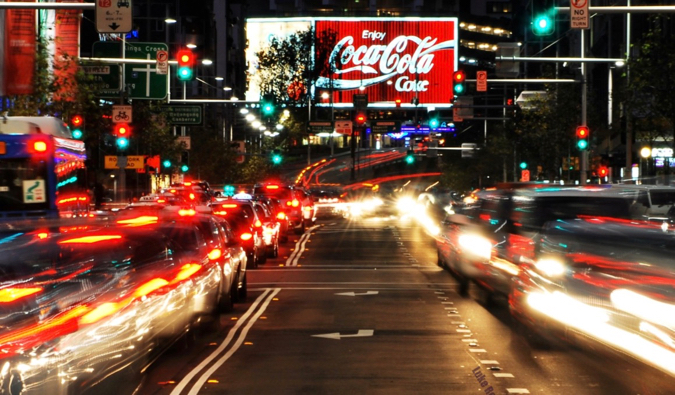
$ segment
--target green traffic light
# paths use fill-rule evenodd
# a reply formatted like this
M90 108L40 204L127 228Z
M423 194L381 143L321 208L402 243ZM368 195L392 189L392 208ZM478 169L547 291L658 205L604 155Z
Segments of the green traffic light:
M528 166L526 162L521 162L519 166L520 166L520 168L524 170L525 168L526 170Z
M181 167L181 171L183 172L187 172L189 169L188 165L183 164Z
M460 83L455 83L454 86L454 90L455 94L462 94L464 91L464 85Z
M274 107L273 105L268 103L263 106L263 111L264 115L272 115L274 112Z
M415 159L413 155L410 155L406 156L405 160L407 164L411 164L415 162Z
M180 67L178 70L178 77L179 79L184 81L191 80L193 75L193 72L191 67L183 66L185 67Z
M163 166L166 168L170 168L172 165L171 161L169 160L164 160L163 162Z
M281 155L273 155L272 158L272 162L275 164L280 164L282 162L282 158Z
M430 118L429 123L430 128L435 129L439 127L439 123L438 119L431 119Z
M81 139L83 136L83 132L79 129L74 129L72 132L72 137L76 139Z
M128 147L129 143L128 139L124 137L118 137L116 141L116 144L119 149L125 149Z
M542 36L551 35L554 31L555 25L551 18L546 14L541 14L536 16L533 22L533 31L535 35Z
M577 147L581 150L583 150L587 149L588 145L588 141L584 139L579 139L577 143Z

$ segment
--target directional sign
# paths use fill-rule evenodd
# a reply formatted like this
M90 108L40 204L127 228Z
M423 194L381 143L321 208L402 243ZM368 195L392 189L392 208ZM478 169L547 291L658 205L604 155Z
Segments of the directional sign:
M343 335L338 332L334 333L320 334L316 335L312 335L312 337L316 337L336 340L340 340L343 338L367 337L374 336L374 330L365 330L361 329L355 334L347 335Z
M202 105L164 105L160 106L167 116L168 122L172 125L202 125Z
M589 29L590 25L589 6L590 0L570 0L570 27L573 29Z
M487 92L487 71L477 71L476 76L476 91L479 92Z
M168 91L168 75L159 74L156 64L124 64L124 80L125 84L129 89L129 98L134 99L157 100L162 100L166 98ZM164 43L138 42L127 42L125 49L125 58L134 59L143 59L151 61L156 61L157 57L157 52L162 51L168 52L168 45ZM94 42L92 53L94 57L117 58L122 58L122 42L117 42L110 41L106 42ZM101 92L100 97L119 97L119 90L115 92L111 91Z
M132 9L131 0L96 0L96 28L99 33L129 33L132 29Z
M82 70L85 74L90 75L96 85L101 87L105 91L110 91L118 93L121 89L121 83L122 79L121 72L121 67L118 65L99 65L95 66L81 66Z
M320 133L324 133L331 134L333 131L333 125L331 121L310 121L309 124L308 129L309 133L313 133L317 134Z

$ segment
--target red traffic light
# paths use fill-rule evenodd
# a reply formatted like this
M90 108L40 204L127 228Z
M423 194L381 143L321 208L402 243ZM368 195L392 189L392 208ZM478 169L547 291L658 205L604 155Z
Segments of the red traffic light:
M453 72L453 79L454 83L462 83L465 81L466 77L466 75L464 71L460 70Z
M608 174L608 168L604 166L603 166L598 169L598 175L601 177L606 177Z
M584 126L578 126L576 129L576 136L581 139L583 139L587 138L589 134L589 130L588 127Z
M187 66L190 67L194 64L195 58L193 53L189 50L181 50L177 52L177 57L178 66L181 67Z
M83 117L80 115L74 115L71 119L71 125L75 127L78 127L82 125L84 121Z
M367 119L366 115L363 113L358 113L356 116L356 123L361 125L365 123Z
M402 100L400 98L396 98L398 99L395 99L396 107L400 107L401 105Z
M131 134L131 130L128 124L124 123L119 123L115 125L114 134L115 136L120 137L127 137Z

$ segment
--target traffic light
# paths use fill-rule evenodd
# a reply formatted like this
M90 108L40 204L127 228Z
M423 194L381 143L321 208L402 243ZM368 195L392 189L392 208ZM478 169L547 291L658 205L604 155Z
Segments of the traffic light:
M553 34L555 30L555 22L553 18L549 12L544 12L535 16L532 22L532 29L534 34L538 36L547 36Z
M602 166L598 168L598 176L602 178L607 177L609 173L608 167Z
M465 72L461 70L458 70L453 73L453 90L455 95L460 95L464 93L465 91L465 84L466 76Z
M400 98L396 98L398 99L395 99L395 103L397 108L400 108L401 106L402 100Z
M587 126L579 126L576 128L577 146L579 150L583 150L587 149L589 144L588 142L589 134L589 130Z
M232 185L225 185L224 188L224 196L233 196L235 193L235 187Z
M71 121L70 123L71 127L71 131L72 137L76 139L80 139L83 137L84 119L81 115L75 115L71 117Z
M129 138L131 134L131 129L128 124L124 123L117 123L114 128L113 135L117 137L116 144L119 149L126 149L129 144Z
M172 167L172 162L170 160L166 159L162 162L163 167L167 169Z
M431 114L428 122L431 129L435 129L439 127L440 125L437 114Z
M527 163L523 161L523 162L520 163L519 167L523 170L527 169L528 165Z
M185 173L186 172L189 170L189 166L186 164L182 164L181 167L181 171Z
M282 163L283 158L280 151L275 149L275 150L272 151L271 158L273 164L278 165Z
M275 96L271 94L267 94L263 96L261 103L262 115L266 117L269 117L273 115L275 111Z
M181 162L180 170L183 172L187 172L189 169L189 152L187 151L182 151L181 153L180 164Z
M415 162L414 151L412 150L407 150L407 153L405 158L405 162L408 164L412 164Z
M195 57L191 50L184 49L177 52L177 58L178 65L177 72L177 76L179 80L184 81L191 81L194 77L194 73Z
M355 116L355 123L360 126L362 126L366 124L367 118L366 114L363 112L357 112Z

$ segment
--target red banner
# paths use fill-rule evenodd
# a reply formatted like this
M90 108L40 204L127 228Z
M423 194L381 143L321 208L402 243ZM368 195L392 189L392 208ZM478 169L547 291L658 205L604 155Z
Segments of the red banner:
M6 9L5 14L4 73L2 77L4 80L4 95L10 95L33 94L33 81L35 64L36 44L36 11L28 9ZM34 1L28 0L28 2L36 2Z
M55 43L54 66L54 74L55 82L58 88L54 95L54 100L61 100L72 101L75 99L73 95L77 90L77 84L75 76L78 66L77 61L79 57L80 31L80 18L81 10L55 10ZM79 3L83 0L58 0L58 2L67 3Z
M345 19L330 20L316 19L317 38L335 36L334 43L328 43L332 48L328 58L333 66L322 73L322 77L316 82L319 89L334 89L334 103L351 103L353 94L368 94L368 102L400 100L404 103L411 103L416 94L420 104L449 103L453 96L452 75L456 67L457 29L457 20L453 18L412 20L408 19Z

